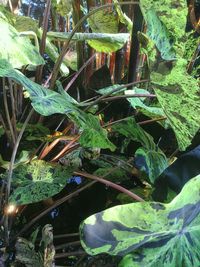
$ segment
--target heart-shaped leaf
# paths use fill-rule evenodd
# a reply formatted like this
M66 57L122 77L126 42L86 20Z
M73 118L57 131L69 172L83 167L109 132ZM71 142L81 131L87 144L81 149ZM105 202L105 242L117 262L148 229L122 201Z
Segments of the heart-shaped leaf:
M60 93L48 89L32 81L25 76L19 71L14 69L5 61L0 61L0 77L8 77L16 81L24 86L28 93L27 95L31 98L33 108L39 113L45 116L48 116L56 113L65 114L79 127L82 134L80 139L80 143L84 146L88 147L103 148L108 148L114 151L115 146L111 143L107 137L107 131L101 127L98 117L91 114L87 114L78 107L78 103L71 97L65 92L64 92L59 88Z
M0 38L0 59L4 59L8 61L14 68L20 68L24 65L39 65L44 64L44 60L43 59L40 55L37 49L31 43L27 38L23 37L18 33L14 27L7 22L1 19L0 20L0 27L1 31Z
M169 204L163 204L156 202L150 202L136 203L113 207L104 211L91 216L84 221L80 226L81 242L83 247L88 254L95 255L101 253L107 253L113 255L126 255L119 266L122 267L154 267L158 266L167 267L199 266L200 258L199 252L200 248L200 243L199 239L200 231L200 174L186 184L179 195Z
M14 203L16 205L23 205L31 203L38 202L53 196L58 193L63 189L67 182L67 180L71 178L73 174L73 168L65 168L58 164L51 164L41 160L34 160L27 164L20 165L13 170L13 179L12 186L14 189L10 196L9 201L10 203Z

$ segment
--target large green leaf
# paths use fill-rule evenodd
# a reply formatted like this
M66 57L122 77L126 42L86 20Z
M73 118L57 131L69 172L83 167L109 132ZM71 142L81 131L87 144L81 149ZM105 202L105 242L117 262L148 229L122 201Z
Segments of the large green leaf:
M197 81L193 77L188 75L186 69L187 62L183 59L182 61L180 58L171 71L171 73L167 75L164 75L160 73L152 73L153 87L154 88L159 101L172 127L175 132L178 143L180 150L184 150L190 145L193 138L199 129L200 127L200 102L199 87Z
M168 167L168 164L167 159L164 153L160 150L156 151L157 150L151 150L144 148L139 148L135 153L135 162L136 167L145 172L148 176L151 183L154 183L155 179Z
M42 33L43 35L42 29L38 27L39 23L38 21L33 19L29 17L23 16L13 16L13 19L14 21L13 25L18 32L22 32L20 33L24 36L28 35L27 36L28 38L32 38L36 39L36 43L38 42L37 38L42 39ZM59 56L58 50L56 46L50 41L50 38L46 37L45 50L45 51L53 62L55 62ZM61 65L60 68L60 72L63 76L67 76L69 74L69 70L64 61Z
M13 168L13 169L22 164L25 164L29 162L31 157L31 153L32 152L28 151L23 150L23 152L22 150L19 156L15 161ZM5 169L9 170L10 163L9 161L5 161L0 154L0 167Z
M200 183L200 174L198 176L190 180L184 187L179 195L169 204L163 204L155 202L150 202L136 203L114 207L91 216L81 223L80 227L81 241L83 247L88 254L95 255L101 253L107 253L113 255L126 255L119 266L122 267L155 267L157 266L168 267L199 266L200 258L199 252L200 248L200 243L199 239L200 231L200 197L199 193Z
M14 68L20 68L24 65L39 65L44 64L44 60L43 59L40 55L37 49L32 45L30 41L23 37L20 37L19 33L15 30L15 28L5 21L1 19L0 20L0 27L1 31L0 40L0 59L4 59L8 61Z
M65 114L74 122L79 126L82 133L80 140L80 143L84 146L89 147L108 148L114 151L115 147L108 139L107 136L107 131L102 128L99 121L98 117L86 113L79 108L77 102L59 87L60 93L50 90L32 81L25 76L19 71L12 68L4 61L0 61L0 77L8 77L23 85L27 91L27 96L31 98L33 108L39 113L45 116L48 116L56 113Z
M12 186L14 189L9 198L9 202L18 205L22 205L37 202L48 198L58 193L63 189L67 182L67 180L71 178L73 174L73 168L65 168L58 164L51 164L41 160L34 160L27 164L20 165L14 169L13 174L13 179Z
M102 32L102 37L107 33L112 34L116 33L115 34L117 35L113 38L108 37L108 40L102 40L104 39L98 40L88 40L88 44L99 52L103 52L107 53L116 51L123 47L123 46L127 40L129 35L125 34L118 34L117 36L118 30L118 18L115 12L113 11L104 10L100 10L93 15L88 19L89 25L92 30L93 33L98 33L100 38L101 38L101 34Z
M131 117L127 118L127 119L115 124L112 126L112 130L115 132L117 132L123 135L131 140L141 143L142 146L150 150L156 150L157 148L156 144L155 144L153 139L151 135L146 132L135 122L134 118Z
M165 114L163 110L160 106L151 105L147 105L145 102L145 98L137 97L133 97L135 98L129 98L127 99L130 103L133 108L135 108L145 115L151 118L159 118L165 116ZM126 95L133 94L151 94L146 90L138 88L134 88L131 90L126 90L125 93ZM168 126L168 121L166 122L167 121L161 122L163 121L159 122L161 125L167 128L169 125Z
M113 125L112 130L121 134L125 136L129 139L140 143L144 147L138 149L135 154L135 161L136 167L147 174L151 182L154 183L155 179L159 176L168 165L167 159L165 155L157 146L154 142L154 141L151 135L146 132L136 123L134 119L130 117L125 120Z
M88 22L90 27L94 33L117 33L118 31L118 18L115 12L113 11L109 11L105 9L104 10L100 10L88 18Z
M185 41L187 37L185 31L188 10L187 7L187 2L184 0L178 0L175 4L173 0L156 0L152 1L146 0L141 0L141 5L145 19L147 23L147 31L150 41L147 49L150 61L151 78L154 90L163 109L172 127L175 132L180 150L185 150L191 143L192 138L194 137L199 128L200 123L199 108L200 99L198 82L187 73L187 60L183 58L185 54ZM154 42L156 49L152 47L152 41Z
M181 57L184 53L185 39L184 40L185 34L185 29L187 18L188 9L187 8L187 2L184 0L177 0L175 3L174 0L141 0L140 3L143 14L147 24L147 31L150 38L156 42L157 47L160 51L162 55L167 54L163 51L168 51L167 59L172 58L169 53L170 53L174 50L176 55ZM151 29L151 32L148 30Z
M83 132L79 140L80 144L85 147L93 147L108 148L112 151L116 150L115 149L115 145L110 142L107 137L107 131L101 127L100 123L98 119L98 118L93 115L88 113L89 114L85 114L85 118L87 121Z
M130 34L126 33L107 33L101 32L103 33L96 32L98 33L75 33L73 37L72 36L72 40L77 42L84 41L88 41L89 45L90 45L99 52L113 52L118 50L123 47L126 42L128 41ZM71 34L72 33L66 32L48 32L47 36L52 39L54 40L65 41L69 39Z
M147 34L151 40L153 40L157 48L161 53L161 57L165 60L174 60L176 56L173 46L174 39L170 40L170 36L168 31L166 27L159 18L157 14L156 13L155 9L148 9L146 13L145 12L145 17L148 24L148 27Z
M70 13L72 9L72 0L52 0L52 7L56 9L56 12L62 16L67 17Z

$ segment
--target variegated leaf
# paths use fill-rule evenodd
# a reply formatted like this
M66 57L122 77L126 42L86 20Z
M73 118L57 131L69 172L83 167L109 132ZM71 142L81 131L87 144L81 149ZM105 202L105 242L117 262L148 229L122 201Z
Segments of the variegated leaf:
M121 262L119 267L154 267L158 266L167 267L199 266L200 258L199 249L200 251L200 243L199 239L200 231L200 174L186 184L179 195L169 204L163 204L156 202L150 202L136 203L113 207L104 211L91 216L84 221L80 226L81 242L83 247L88 254L95 255L101 253L107 253L113 255L126 255Z

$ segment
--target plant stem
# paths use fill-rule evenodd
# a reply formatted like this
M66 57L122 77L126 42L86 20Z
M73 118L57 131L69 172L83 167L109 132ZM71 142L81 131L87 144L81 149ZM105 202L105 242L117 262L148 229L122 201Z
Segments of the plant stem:
M47 0L47 2L44 13L43 26L43 31L41 40L40 45L40 52L41 56L43 56L45 51L46 41L47 32L48 28L48 20L50 12L51 4L51 0ZM43 65L39 65L36 72L36 81L37 83L41 83L42 77Z
M153 94L131 94L129 95L122 95L110 97L102 99L100 102L105 102L114 101L119 99L130 98L137 98L135 97L144 98L142 97L154 98L157 96Z
M5 198L5 205L9 204L8 203L11 188L12 176L13 172L13 168L17 152L19 145L20 142L26 127L33 113L34 113L34 109L32 109L26 119L23 125L15 143L12 154L9 166L9 169L7 179L6 197ZM4 225L5 227L5 231L6 243L8 243L9 237L8 220L8 216L6 213Z
M79 238L79 233L68 233L70 234L66 234L54 235L54 239L66 238L73 237L77 237L78 236Z
M80 241L73 241L71 242L67 242L69 243L62 244L55 246L55 250L60 250L58 249L66 248L72 246L76 246L80 245Z
M85 251L81 250L78 251L70 252L56 254L55 257L55 259L64 258L71 256L86 255L87 255Z
M121 186L110 181L106 180L102 177L98 177L98 176L83 172L79 171L80 172L74 172L75 175L83 176L84 177L95 180L96 181L100 182L117 190L123 193L127 194L127 195L135 200L142 202L144 202L144 200L140 197L128 190Z
M0 122L1 122L6 134L8 141L10 139L9 132L9 130L8 130L4 120L2 116L2 114L0 114Z
M16 142L14 133L11 120L9 112L7 99L6 92L5 78L3 78L3 98L5 110L6 117L10 132L12 141L12 145L16 144L14 143Z
M159 117L161 118L157 118L144 121L140 122L137 122L138 125L144 125L159 121L165 120L168 118L166 117ZM111 126L117 123L119 123L123 121L125 121L130 117L128 117L115 121L111 122L104 125L103 124L103 128L106 128Z
M20 236L22 234L28 229L37 221L42 217L52 210L53 209L62 204L71 198L75 196L86 189L87 189L96 183L98 182L95 180L85 185L68 195L58 200L50 207L41 212L34 218L28 223L25 225L23 229L19 232L17 236ZM111 168L113 169L107 173L104 177L108 176L110 174L117 169L121 167L117 166L115 168Z
M82 71L93 61L96 56L97 53L96 53L92 55L82 66L70 81L65 88L65 91L68 91L69 89L75 81L79 76Z
M149 82L149 80L143 80L139 81L133 82L126 84L125 84L116 88L105 94L101 96L92 102L86 104L89 105L86 109L86 111L91 107L94 105L98 104L103 99L110 96L112 94L130 86L138 84L145 83Z
M165 120L168 118L166 117L159 117L161 118L157 118L144 121L136 123L139 125L144 125L159 121Z
M15 100L13 90L13 85L11 79L8 78L10 92L11 102L12 111L13 129L14 134L15 138L15 141L17 137L17 133L16 124L17 124L16 115Z
M72 193L58 200L50 207L41 212L34 218L28 223L25 225L23 229L19 232L17 236L20 236L27 230L37 221L53 209L67 201L69 199L75 196L86 189L90 187L97 182L95 181L93 181L80 188Z

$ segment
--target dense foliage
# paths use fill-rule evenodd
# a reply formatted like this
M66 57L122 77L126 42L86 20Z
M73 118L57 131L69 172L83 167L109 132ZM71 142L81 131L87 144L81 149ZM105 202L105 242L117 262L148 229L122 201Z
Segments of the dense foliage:
M128 267L145 266L164 266L169 267L198 266L200 262L198 237L199 231L199 190L200 186L199 149L200 102L199 75L199 22L198 1L172 0L143 0L136 2L100 1L80 1L48 0L45 4L41 1L37 2L40 16L32 15L30 2L27 16L25 5L17 8L15 1L0 6L0 72L2 101L0 103L0 131L1 223L0 238L4 249L0 256L0 264L16 266L53 266L62 257L61 265L67 263L71 256L75 256L75 266L103 266L107 260L101 257L102 252L116 257L108 258L110 266ZM96 204L94 209L82 211L80 203L74 212L82 215L71 222L72 231L77 231L80 223L80 238L81 244L86 253L93 256L100 254L100 258L93 257L82 259L78 251L73 250L74 240L68 244L54 245L53 227L57 229L56 234L62 238L63 231L71 234L70 229L62 229L51 221L57 217L63 221L60 205L70 199L73 206L73 197L81 200L81 193L91 187L93 192L96 182L104 183L103 194L109 197L97 207L100 192L90 198L87 208ZM66 213L67 221L70 217L73 207ZM107 188L113 188L118 191L106 193ZM62 254L59 250L68 247L67 252ZM96 181L87 183L87 178Z

